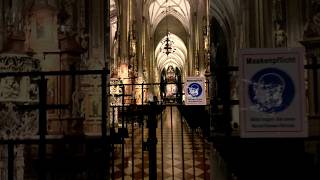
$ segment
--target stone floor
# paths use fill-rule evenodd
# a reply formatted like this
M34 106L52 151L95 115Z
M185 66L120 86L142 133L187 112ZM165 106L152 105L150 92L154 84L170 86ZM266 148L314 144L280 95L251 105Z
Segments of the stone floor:
M209 144L206 143L198 132L192 132L181 117L177 107L166 107L165 111L162 114L162 121L160 115L158 120L157 137L158 141L157 146L157 179L174 179L178 180L183 179L189 180L190 179L210 179ZM129 138L125 139L124 150L124 172L122 172L122 149L121 145L116 145L115 150L114 166L113 171L113 179L122 179L123 176L125 180L134 179L149 179L149 166L148 151L142 151L142 129L139 125L135 125L133 129L132 126L128 125L129 133ZM147 138L148 129L144 127L144 142ZM132 130L134 135L132 137ZM142 162L142 155L144 159Z

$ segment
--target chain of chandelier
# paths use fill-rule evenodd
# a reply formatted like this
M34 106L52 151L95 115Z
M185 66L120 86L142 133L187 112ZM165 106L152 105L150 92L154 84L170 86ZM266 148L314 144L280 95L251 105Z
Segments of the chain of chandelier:
M174 46L174 40L173 42L170 38L170 33L168 27L168 22L167 18L169 17L166 17L166 37L161 43L162 43L162 47L161 52L165 53L168 57L169 55L169 54L173 53L177 50L176 49ZM166 0L166 16L167 16L168 9L169 7L167 6L168 0Z

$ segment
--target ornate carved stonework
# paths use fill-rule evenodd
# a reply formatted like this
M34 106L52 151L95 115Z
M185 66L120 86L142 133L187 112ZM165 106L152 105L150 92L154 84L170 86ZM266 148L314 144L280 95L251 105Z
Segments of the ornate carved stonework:
M313 115L318 116L320 113L320 105L319 107L320 97L316 94L318 94L320 88L320 84L315 82L318 82L320 78L320 74L319 70L312 70L312 69L307 71L307 80L306 93L308 97L308 110L310 115ZM304 45L304 46L306 50L306 58L307 64L311 65L316 66L316 64L320 64L320 37L318 38L308 38L300 43Z
M308 39L313 38L320 37L320 2L319 0L315 0L313 1L312 2L312 7L311 14L306 24L305 23L304 32L304 39Z
M14 148L14 166L15 164L14 173L14 179L17 180L24 180L24 167L25 163L24 162L24 157L23 152L24 154L24 145L15 145ZM8 146L6 145L1 145L0 148L0 179L8 179L8 173L7 175L8 169L7 171L8 159Z
M14 72L25 71L23 72L35 71L40 70L40 67L39 60L35 59L31 57L27 56L12 54L1 54L0 57L0 72Z
M84 103L83 105L84 101L85 95L84 93L79 91L80 90L77 90L73 92L72 97L72 117L76 118L83 117L85 116L84 109Z
M6 77L1 77L0 80L0 139L11 139L24 138L27 136L35 135L37 128L37 111L26 111L18 110L17 105L21 104L37 102L38 100L38 87L36 78L26 77L17 77L10 76ZM40 64L39 60L30 57L25 55L9 54L0 54L0 72L23 72L40 71Z
M22 139L27 137L31 137L35 135L36 135L38 128L38 114L36 110L28 111L24 111L18 110L17 106L15 104L11 103L6 103L4 104L0 104L0 139Z
M0 139L22 139L34 137L38 131L38 110L25 110L21 107L25 105L37 103L38 101L38 86L36 77L29 77L25 76L21 77L15 76L6 76L8 77L1 76L0 79ZM0 54L0 72L4 73L7 72L23 72L40 71L40 61L29 56L21 54L18 54L24 51L24 45L9 49L8 53ZM14 180L24 180L24 145L16 145L14 148ZM8 179L7 169L8 159L8 149L7 145L0 145L0 179ZM12 43L17 45L17 42Z
M60 10L58 14L58 26L59 24L58 32L61 34L67 35L71 35L75 33L77 30L75 19L77 19L77 15L75 10L76 6L76 1L72 0L61 0L60 3Z
M285 1L281 0L273 0L273 14L274 34L274 46L277 47L286 47L287 45L287 41L286 24L286 5Z
M0 77L0 102L6 101L21 102L30 102L37 101L37 96L38 90L36 82L37 78L23 77L9 77ZM21 72L40 71L40 61L25 55L5 54L0 54L0 72Z
M13 4L13 6L11 7L6 7L5 14L4 19L5 17L5 27L8 29L6 29L9 36L19 34L23 32L24 30L24 19L23 15L21 11L19 11L21 7L13 7L14 5L17 6L17 4Z

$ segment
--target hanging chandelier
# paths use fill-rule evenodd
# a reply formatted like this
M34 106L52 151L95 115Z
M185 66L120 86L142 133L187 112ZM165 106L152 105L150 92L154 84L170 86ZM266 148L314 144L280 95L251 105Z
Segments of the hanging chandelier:
M166 54L167 56L171 53L173 53L177 50L176 49L174 46L174 41L170 40L170 32L167 32L166 38L162 41L163 46L162 44L163 49L162 47L162 52Z
M174 40L173 42L170 38L170 33L168 28L168 24L167 15L168 9L169 7L167 6L168 0L166 0L166 12L165 10L166 17L165 15L166 19L166 37L162 42L161 41L162 45L161 51L167 55L168 57L170 53L173 53L177 50L176 49L174 46Z

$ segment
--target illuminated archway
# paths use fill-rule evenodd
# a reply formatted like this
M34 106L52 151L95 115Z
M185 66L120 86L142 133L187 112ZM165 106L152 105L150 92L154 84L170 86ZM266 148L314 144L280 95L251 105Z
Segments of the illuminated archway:
M172 48L175 49L174 52L171 53L167 55L167 54L162 51L164 48L165 44L161 43L166 39L166 36L162 38L162 39L156 47L155 52L155 54L157 65L160 71L165 68L166 68L171 65L180 69L181 70L183 69L185 62L187 58L187 48L184 42L177 35L170 33L169 38L173 43Z

